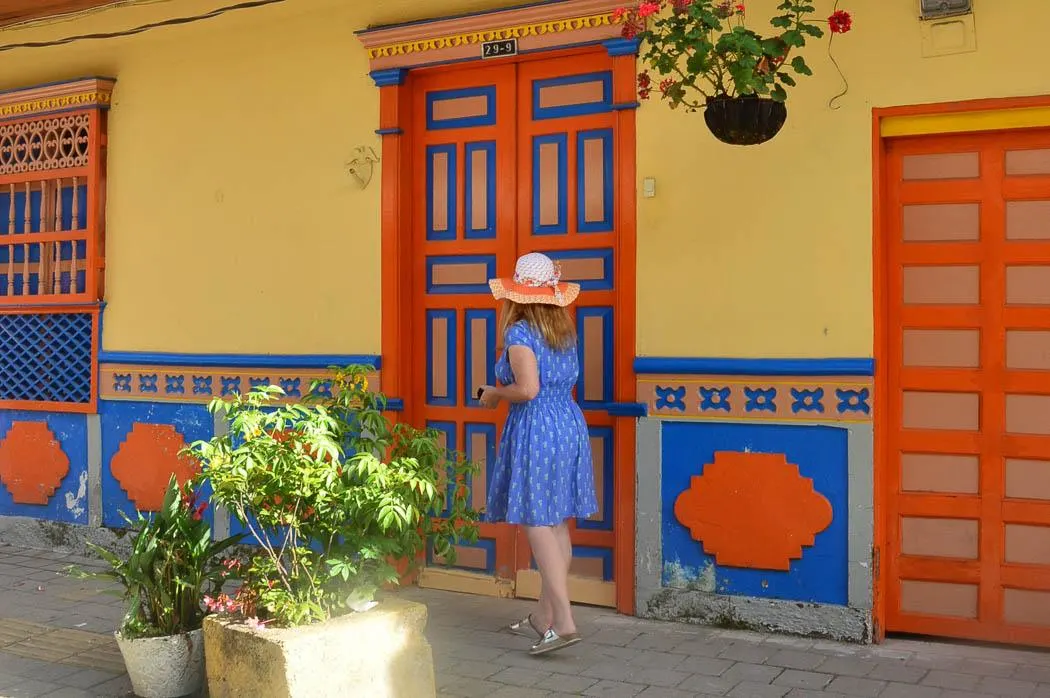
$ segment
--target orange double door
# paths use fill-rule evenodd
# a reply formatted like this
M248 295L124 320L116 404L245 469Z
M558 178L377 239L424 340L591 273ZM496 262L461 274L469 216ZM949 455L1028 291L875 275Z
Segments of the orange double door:
M409 138L413 164L410 285L406 300L413 335L406 417L413 423L439 429L448 448L463 452L482 468L470 484L474 507L483 508L506 408L489 412L474 399L479 386L495 382L498 310L486 284L490 277L511 275L518 255L541 251L562 264L563 280L580 282L584 291L572 310L578 330L581 373L576 392L589 424L600 512L573 528L574 558L571 591L576 601L617 607L617 584L622 595L632 593L633 547L625 560L615 529L622 507L633 507L633 488L618 486L633 481L633 421L614 416L617 400L629 400L634 387L620 377L633 359L633 306L617 302L623 291L621 269L633 277L633 254L623 248L620 221L634 210L620 205L634 191L621 191L622 165L625 121L614 103L615 61L603 49L559 56L435 70L412 75L412 126ZM516 526L484 524L479 544L460 547L453 570L432 563L420 578L423 586L534 598L541 587L523 531ZM633 91L633 76L618 76L622 85Z
M1050 130L1015 131L891 140L886 151L887 212L883 230L886 278L885 372L887 392L879 428L886 447L883 486L887 553L884 557L886 630L1050 647Z

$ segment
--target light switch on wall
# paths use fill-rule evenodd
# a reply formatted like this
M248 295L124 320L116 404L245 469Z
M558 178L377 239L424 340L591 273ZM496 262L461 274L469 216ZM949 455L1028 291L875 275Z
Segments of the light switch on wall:
M655 178L651 177L647 177L643 179L643 198L654 198L656 194L656 185Z

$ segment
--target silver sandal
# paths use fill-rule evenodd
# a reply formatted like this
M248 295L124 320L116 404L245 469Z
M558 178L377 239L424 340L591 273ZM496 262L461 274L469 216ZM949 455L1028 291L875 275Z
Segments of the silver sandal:
M574 633L561 636L552 628L548 628L538 643L534 644L528 653L533 656L538 656L563 649L579 643L583 640L578 633Z
M538 629L532 621L531 614L524 618L505 627L506 631L512 634L524 637L534 637L542 639L544 633Z

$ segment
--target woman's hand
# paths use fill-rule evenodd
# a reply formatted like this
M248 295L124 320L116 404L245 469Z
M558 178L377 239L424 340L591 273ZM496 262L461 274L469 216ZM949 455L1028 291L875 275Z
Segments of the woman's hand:
M479 401L482 406L488 409L494 409L498 406L500 399L494 386L486 385L481 387Z

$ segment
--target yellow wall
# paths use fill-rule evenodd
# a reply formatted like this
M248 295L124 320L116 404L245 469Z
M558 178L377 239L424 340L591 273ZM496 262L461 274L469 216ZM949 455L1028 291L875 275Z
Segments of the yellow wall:
M708 133L701 114L672 113L661 103L646 104L639 112L639 175L657 178L657 198L639 200L638 354L680 356L871 356L873 327L871 250L872 246L871 107L1050 93L1050 77L1033 63L1031 47L1040 45L1050 20L1050 4L1041 0L976 0L977 52L923 59L917 0L842 0L841 6L854 11L854 32L835 39L834 50L851 87L836 111L826 105L842 86L822 44L808 49L807 57L817 76L802 81L790 95L788 124L778 138L760 147L736 148L719 144ZM747 17L756 23L772 15L775 0L749 0ZM823 14L831 8L832 0L816 0Z
M76 43L68 47L18 50L0 54L0 87L13 88L95 74L118 78L111 115L108 202L107 306L103 344L109 350L253 353L376 353L380 352L379 231L380 171L367 191L359 190L343 167L357 145L377 147L378 93L368 76L367 56L352 32L372 23L413 19L419 16L419 3L403 0L370 3L342 0L289 0L284 4L233 14L184 27L159 29L133 38ZM177 0L91 14L84 18L0 34L0 45L119 30L174 16L194 15L230 3L219 0ZM477 0L427 0L428 12L472 11L494 3Z
M115 350L287 353L379 353L379 174L366 192L357 189L343 167L355 145L376 145L377 92L367 77L367 59L352 32L367 25L514 4L518 0L382 0L290 0L279 5L129 38L0 53L0 87L11 88L95 73L119 78L111 122L107 299L104 348ZM836 41L836 54L850 82L850 92L833 111L826 104L841 86L821 44L807 52L818 77L804 80L789 98L789 122L777 139L761 147L735 148L719 144L708 134L701 114L673 113L655 101L638 111L639 178L655 177L658 196L639 200L638 354L678 356L869 356L872 352L870 117L871 107L1049 92L1050 78L1034 64L1031 51L1050 22L1050 3L1027 0L978 0L976 53L923 59L916 0L843 0L856 19L854 32ZM123 28L220 6L223 0L175 0L93 14L89 18L0 34L0 45ZM750 0L747 11L755 24L770 16L777 0ZM832 0L816 0L825 12Z

